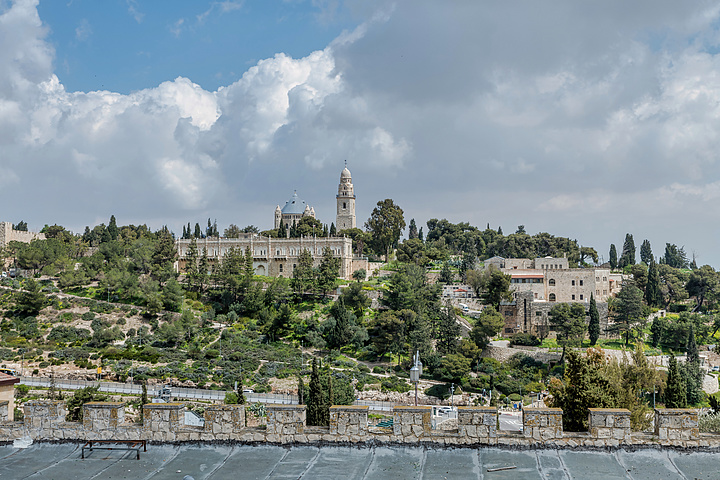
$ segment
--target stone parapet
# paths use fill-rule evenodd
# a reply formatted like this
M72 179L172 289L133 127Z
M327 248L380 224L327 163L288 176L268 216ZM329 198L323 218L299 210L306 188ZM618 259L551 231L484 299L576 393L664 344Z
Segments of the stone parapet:
M559 439L563 437L562 415L562 409L556 408L525 408L523 411L523 428L524 436L531 438L535 441L541 441L543 442L551 440Z
M302 434L306 426L306 405L290 405L270 404L266 406L267 416L267 435L289 435Z
M124 402L90 402L83 405L83 425L85 429L99 431L115 429L125 422Z
M458 436L462 438L467 438L468 443L482 443L495 444L497 441L497 407L469 407L458 407Z
M245 428L245 405L214 405L206 408L204 415L204 433L218 437L218 439L229 439L231 434L239 432Z
M173 402L171 403L157 403L147 404L143 406L143 439L161 441L175 441L180 426L184 424L184 404L179 402ZM181 415L183 416L182 422Z
M351 406L334 406L330 407L330 424L329 433L349 437L368 434L368 416L369 406Z
M331 406L329 427L306 427L306 407L301 405L267 405L267 428L245 427L245 410L243 405L211 405L206 408L204 426L184 426L184 405L180 403L144 405L143 426L124 422L124 403L94 402L83 405L83 423L64 421L67 411L64 402L40 400L25 403L25 422L0 421L0 443L27 437L37 440L60 441L64 440L77 441L100 439L133 440L142 439L157 442L235 441L253 443L274 443L285 444L327 442L367 444L380 443L446 445L494 445L529 448L612 448L622 446L669 446L687 448L720 448L720 435L698 433L698 413L689 409L656 409L656 433L630 432L629 411L621 409L591 409L589 415L590 432L564 432L562 428L562 410L552 408L525 408L523 417L524 433L499 432L497 428L497 410L489 407L458 407L457 429L433 429L431 422L432 406L411 407L401 406L394 407L392 428L368 431L368 406Z
M698 414L697 410L691 409L655 409L655 434L660 444L667 445L691 446L696 445L699 437Z
M414 442L423 437L430 435L432 424L432 407L428 406L395 406L393 410L393 435L403 442Z
M591 438L598 439L611 439L617 441L618 444L627 443L631 434L630 411L626 409L590 408L588 417L589 433Z

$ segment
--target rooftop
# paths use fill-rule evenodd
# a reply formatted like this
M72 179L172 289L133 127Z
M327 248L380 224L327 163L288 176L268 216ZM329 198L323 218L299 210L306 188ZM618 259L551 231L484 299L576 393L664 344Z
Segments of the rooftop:
M88 479L92 478L115 479L127 478L180 479L188 475L196 480L240 478L244 480L277 478L340 479L471 479L566 479L601 480L621 478L642 480L696 478L700 479L717 478L717 453L703 452L684 453L676 450L645 449L632 451L618 450L614 452L552 449L516 450L493 448L464 448L452 449L413 447L354 447L207 445L148 445L147 452L140 452L140 459L136 461L134 452L95 450L81 459L81 443L56 444L40 443L21 450L10 445L0 446L0 478ZM487 471L503 467L516 467L510 470Z

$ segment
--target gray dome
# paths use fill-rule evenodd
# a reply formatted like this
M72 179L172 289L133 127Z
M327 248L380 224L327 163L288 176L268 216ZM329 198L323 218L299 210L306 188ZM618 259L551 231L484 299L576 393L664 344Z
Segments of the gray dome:
M289 199L281 210L283 214L303 214L307 205L306 202L298 198L296 191L290 199Z

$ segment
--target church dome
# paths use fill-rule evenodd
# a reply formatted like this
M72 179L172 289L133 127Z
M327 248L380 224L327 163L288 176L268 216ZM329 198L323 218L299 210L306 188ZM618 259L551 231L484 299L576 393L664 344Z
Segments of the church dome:
M298 198L296 191L290 199L289 199L281 210L282 214L303 214L307 205L306 202Z
M348 168L346 167L342 170L340 178L342 179L345 178L351 178L351 174Z

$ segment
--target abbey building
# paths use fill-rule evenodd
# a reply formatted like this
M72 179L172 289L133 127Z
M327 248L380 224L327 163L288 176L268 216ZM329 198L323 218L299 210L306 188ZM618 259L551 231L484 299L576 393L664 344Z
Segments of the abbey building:
M362 269L368 272L368 261L366 257L355 257L353 253L352 240L344 236L326 237L315 235L296 238L274 238L251 233L240 234L239 238L209 237L201 239L178 239L176 244L179 258L177 266L179 272L185 271L187 254L190 243L195 240L200 256L205 252L212 267L220 263L230 249L235 248L244 251L249 248L252 253L255 274L276 277L292 277L299 256L305 249L311 253L315 266L319 265L323 252L327 248L341 261L339 277L350 280L354 271ZM355 204L355 195L350 171L345 167L341 173L336 199L337 211L335 224L337 231L356 227ZM302 200L295 191L291 198L281 208L278 204L274 212L274 229L279 228L282 222L286 227L296 224L304 217L316 218L314 207Z

